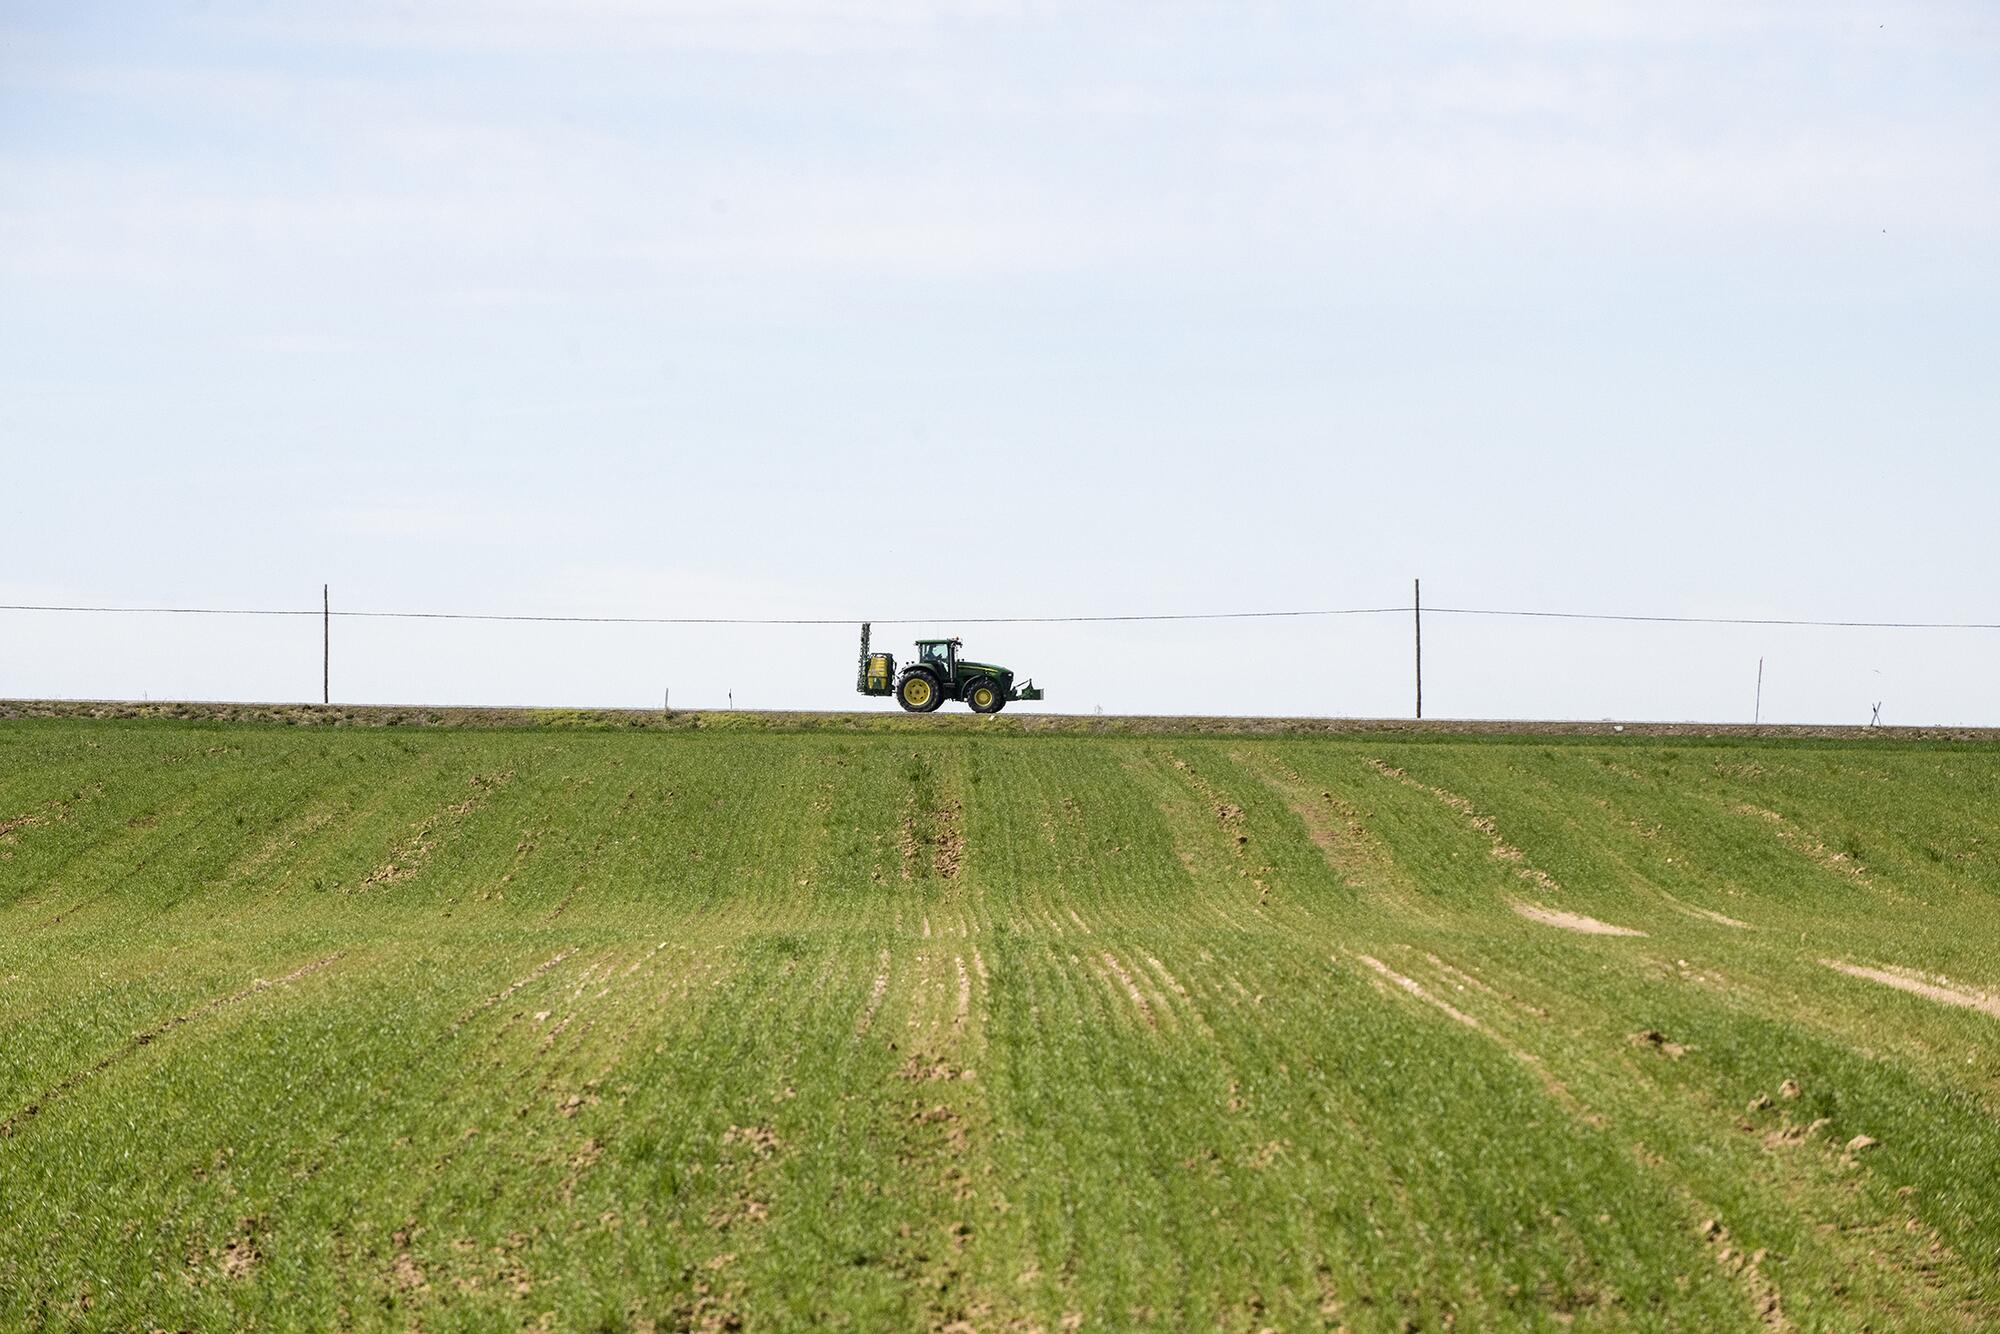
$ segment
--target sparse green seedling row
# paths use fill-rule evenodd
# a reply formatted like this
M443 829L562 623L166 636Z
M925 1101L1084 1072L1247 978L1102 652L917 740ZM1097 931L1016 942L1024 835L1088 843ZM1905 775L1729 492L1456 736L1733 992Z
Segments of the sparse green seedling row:
M1975 1328L2000 1324L2000 758L1991 743L1004 733L400 729L37 719L0 723L0 1328L1044 1329Z

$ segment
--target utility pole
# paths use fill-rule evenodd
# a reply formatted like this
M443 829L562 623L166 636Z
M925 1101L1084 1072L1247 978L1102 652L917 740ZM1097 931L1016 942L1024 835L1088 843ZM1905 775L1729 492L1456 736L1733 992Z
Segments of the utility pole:
M1760 656L1757 675L1756 698L1752 724L1761 722L1761 685L1764 668L1764 659Z
M1413 605L1415 640L1415 716L1419 721L1423 717L1422 706L1422 649L1421 626L1421 578L1414 580L1413 595Z
M330 597L327 584L323 584L323 705L330 704Z

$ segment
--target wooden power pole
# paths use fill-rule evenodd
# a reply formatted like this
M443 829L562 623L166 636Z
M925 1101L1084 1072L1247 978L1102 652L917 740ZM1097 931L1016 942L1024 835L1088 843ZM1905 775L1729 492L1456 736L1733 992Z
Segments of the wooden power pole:
M323 704L330 704L330 597L327 585L323 584Z
M1421 627L1421 583L1420 578L1413 581L1413 609L1415 640L1415 717L1420 721L1423 715L1422 706L1422 650Z

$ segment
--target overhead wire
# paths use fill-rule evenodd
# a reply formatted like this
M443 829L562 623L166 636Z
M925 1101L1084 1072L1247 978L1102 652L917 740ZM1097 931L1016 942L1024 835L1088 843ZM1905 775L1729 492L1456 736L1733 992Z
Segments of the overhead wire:
M851 625L867 620L879 625L973 624L977 625L1172 622L1412 614L1420 610L1413 605L1201 612L999 616L877 617L767 617L655 616L425 611L309 608L142 606L62 604L0 604L0 611L137 615L182 615L417 620L522 623L793 627ZM1907 621L1623 613L1425 605L1423 614L1635 623L1853 629L2000 630L2000 622L1956 621Z

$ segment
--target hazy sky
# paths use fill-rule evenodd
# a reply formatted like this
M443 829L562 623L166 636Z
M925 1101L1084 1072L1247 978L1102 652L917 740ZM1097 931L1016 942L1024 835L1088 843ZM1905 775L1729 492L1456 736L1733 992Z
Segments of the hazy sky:
M1583 610L2000 622L2000 9L1991 4L933 4L521 2L96 4L0 2L0 601L307 606L330 581L337 607L674 615L958 617L1401 605L1420 574L1428 603ZM1761 655L1767 719L2000 722L2000 633L1658 628L1436 617L1426 619L1426 711L1434 715L1747 719ZM849 707L852 631L507 627L336 622L333 693L345 701L648 704ZM1396 714L1410 707L1407 617L1179 625L965 627L969 651L1036 675L1060 711ZM317 699L318 624L0 613L0 695Z

